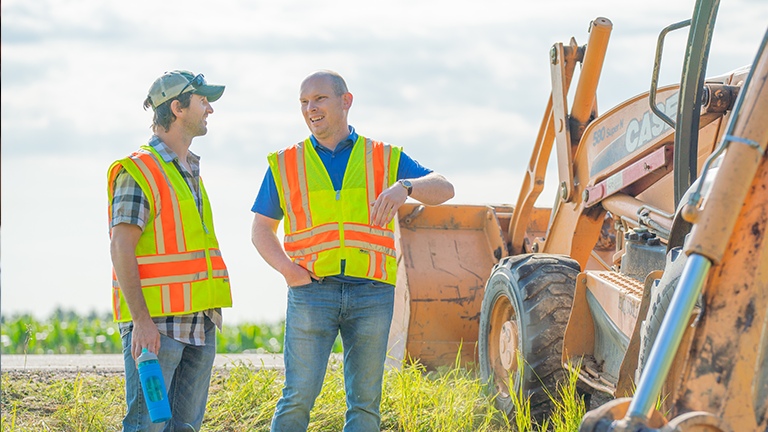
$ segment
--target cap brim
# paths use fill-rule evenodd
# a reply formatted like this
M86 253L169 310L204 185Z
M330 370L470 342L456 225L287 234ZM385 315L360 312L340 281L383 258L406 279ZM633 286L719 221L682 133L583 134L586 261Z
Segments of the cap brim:
M222 95L225 89L225 85L204 85L193 90L192 93L207 97L208 102L214 102L219 99Z

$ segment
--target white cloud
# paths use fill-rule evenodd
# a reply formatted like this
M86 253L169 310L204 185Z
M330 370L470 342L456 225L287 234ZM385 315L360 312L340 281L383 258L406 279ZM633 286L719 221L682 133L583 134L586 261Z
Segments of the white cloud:
M3 214L3 313L30 308L34 297L40 315L55 306L108 309L109 256L107 251L105 173L108 163L134 149L148 138L151 113L140 108L151 82L165 70L182 68L204 73L209 81L228 85L223 98L214 104L207 137L196 138L192 149L203 156L203 174L211 194L224 252L231 269L236 306L229 317L253 320L283 314L285 289L281 278L259 258L249 242L250 207L266 167L265 154L304 138L308 132L298 111L297 90L300 80L314 69L329 68L343 73L356 99L349 119L359 132L403 146L410 156L446 175L457 187L456 203L514 202L549 93L548 50L553 43L575 36L579 44L587 43L587 24L598 15L612 19L614 27L598 92L600 112L648 89L658 31L667 25L690 17L694 2L655 0L641 3L602 0L527 2L489 1L441 3L405 0L376 4L349 0L312 5L297 1L163 1L105 2L93 0L6 0L0 6L3 61L1 95ZM720 74L751 62L766 28L768 8L764 2L737 0L721 4L710 57L709 75ZM669 36L662 68L662 83L678 81L686 31ZM551 168L539 205L550 205L556 174Z

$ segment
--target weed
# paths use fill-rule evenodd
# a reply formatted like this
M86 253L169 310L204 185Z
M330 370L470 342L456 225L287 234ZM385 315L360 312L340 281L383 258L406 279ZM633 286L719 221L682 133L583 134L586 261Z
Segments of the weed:
M577 391L578 375L581 365L580 362L573 368L569 368L566 380L558 384L558 396L554 398L550 395L554 405L550 418L553 428L553 432L567 432L576 431L586 411L584 401Z

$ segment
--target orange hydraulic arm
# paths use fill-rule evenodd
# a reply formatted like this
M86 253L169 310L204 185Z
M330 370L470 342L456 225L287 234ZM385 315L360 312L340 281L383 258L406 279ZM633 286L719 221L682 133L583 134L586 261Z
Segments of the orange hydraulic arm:
M605 54L612 25L607 18L598 18L591 23L590 39L586 48L578 47L575 40L571 39L569 47L559 43L551 49L551 62L553 90L540 129L508 232L510 243L509 253L513 255L525 252L524 247L525 232L535 202L543 188L546 170L553 143L557 141L558 162L561 184L560 193L570 198L573 188L573 155L577 144L586 126L596 115L595 93ZM567 96L576 63L583 60L583 65L570 118L567 114Z
M508 236L511 244L509 248L510 255L516 255L524 252L523 247L525 232L535 202L543 188L546 171L554 139L553 94L549 99L534 148L515 208L512 220L509 226ZM564 91L567 94L576 64L583 59L583 48L577 46L576 41L572 37L570 46L564 47L560 44L564 66L565 72L562 76Z

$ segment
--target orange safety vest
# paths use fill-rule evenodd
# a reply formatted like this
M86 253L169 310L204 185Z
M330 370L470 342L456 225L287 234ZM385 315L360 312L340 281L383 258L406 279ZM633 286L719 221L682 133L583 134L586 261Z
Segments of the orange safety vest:
M194 196L186 182L172 163L166 163L154 149L148 146L142 146L141 150L111 165L108 172L109 213L111 218L114 181L122 166L135 179L148 199L150 207L149 220L139 240L136 251L142 290L150 315L154 317L184 314L220 307L228 307L232 305L228 273L220 251L213 227L212 213L209 200L201 179L200 190L203 201L203 218L201 219ZM113 269L113 312L115 322L131 322L131 315ZM161 213L156 217L158 207Z
M360 135L352 150L345 173L341 190L335 191L331 180L310 139L267 156L277 186L281 207L285 215L284 228L285 232L284 247L286 253L294 262L321 277L341 274L341 260L345 260L345 275L376 280L395 285L397 269L394 229L394 220L384 228L370 225L372 203L384 190L397 181L397 172L401 149Z

